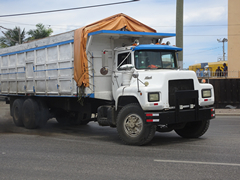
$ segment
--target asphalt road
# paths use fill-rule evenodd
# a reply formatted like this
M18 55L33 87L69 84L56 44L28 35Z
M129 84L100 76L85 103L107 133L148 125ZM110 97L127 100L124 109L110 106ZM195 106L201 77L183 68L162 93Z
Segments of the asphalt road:
M122 179L137 180L164 179L175 180L179 179L188 180L206 179L229 180L235 180L239 179L240 173L240 117L228 116L222 116L212 120L209 130L202 138L196 139L186 139L180 138L175 132L165 133L157 133L152 141L149 145L139 147L122 145L118 137L116 129L108 127L101 127L96 123L92 122L85 126L72 127L61 126L53 119L48 122L46 127L42 129L30 130L19 127L15 127L9 114L9 107L0 103L0 179L25 179L65 179L103 180Z

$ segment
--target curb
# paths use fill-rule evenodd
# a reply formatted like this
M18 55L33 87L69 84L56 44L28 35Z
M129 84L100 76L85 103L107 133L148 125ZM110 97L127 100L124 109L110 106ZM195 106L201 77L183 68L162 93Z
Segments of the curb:
M240 113L216 113L216 116L240 116Z

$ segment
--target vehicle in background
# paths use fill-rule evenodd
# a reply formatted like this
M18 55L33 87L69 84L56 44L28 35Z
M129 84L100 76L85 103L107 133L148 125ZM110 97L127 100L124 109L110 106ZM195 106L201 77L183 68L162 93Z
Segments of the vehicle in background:
M197 76L198 77L220 77L218 76L217 76L216 71L218 69L218 65L223 72L223 65L225 62L228 67L228 61L219 61L217 62L212 62L200 63L189 66L189 70L191 70L195 72L196 72ZM206 70L207 72L207 73L205 72Z

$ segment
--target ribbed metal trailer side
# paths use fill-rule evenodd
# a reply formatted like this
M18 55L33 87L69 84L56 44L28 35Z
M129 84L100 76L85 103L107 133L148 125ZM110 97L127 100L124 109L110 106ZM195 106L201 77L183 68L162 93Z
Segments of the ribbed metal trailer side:
M18 94L51 95L66 95L71 96L76 95L76 84L73 78L73 32L69 32L61 35L50 37L25 44L15 46L1 50L0 51L0 84L1 94L13 94L11 95Z

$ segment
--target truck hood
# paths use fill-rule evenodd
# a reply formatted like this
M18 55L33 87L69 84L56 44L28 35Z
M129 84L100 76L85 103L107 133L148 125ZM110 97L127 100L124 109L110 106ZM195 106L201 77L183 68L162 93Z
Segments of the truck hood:
M139 80L141 80L143 82L149 82L149 86L154 86L159 85L170 80L187 79L193 79L196 83L198 80L194 71L184 70L166 70L160 69L158 70L143 70L137 71L139 75Z
M206 106L214 104L214 91L212 85L207 83L199 83L195 72L187 70L180 70L158 69L150 70L135 70L133 76L131 76L130 72L123 72L124 75L123 80L123 86L119 87L116 93L118 97L119 96L135 96L138 100L144 110L157 110L172 107L174 107L175 92L179 90L181 91L188 90L198 90L199 104L201 106ZM149 102L148 97L149 93L159 93L160 101L156 103ZM205 90L210 89L211 91L211 97L207 98L202 98L202 92L205 88ZM125 83L125 77L131 78L129 84ZM139 81L133 77L137 72Z

